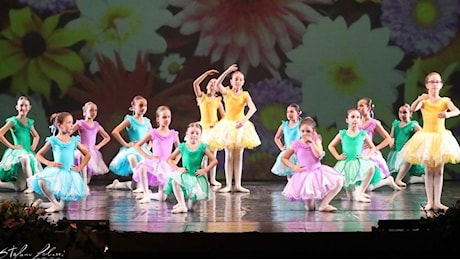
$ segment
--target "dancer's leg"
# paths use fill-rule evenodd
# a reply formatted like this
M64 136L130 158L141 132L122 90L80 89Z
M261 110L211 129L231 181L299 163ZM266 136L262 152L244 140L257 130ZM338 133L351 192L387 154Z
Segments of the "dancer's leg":
M234 162L233 150L226 148L225 149L225 172L226 182L226 186L219 190L219 192L229 192L231 191L233 175L234 167Z
M173 191L176 199L178 203L176 207L170 212L174 214L177 213L185 213L188 211L187 206L185 202L184 194L180 185L177 181L174 180L173 183Z
M411 166L411 164L405 161L399 170L397 176L396 175L395 181L396 185L397 185L403 188L406 188L407 184L403 182L403 180Z
M427 199L427 204L420 209L422 210L432 210L434 205L434 169L429 167L425 167L425 188Z
M233 150L234 160L234 164L235 184L235 191L240 192L248 193L251 191L241 186L243 185L242 184L242 173L243 155L244 149L242 148L238 148Z
M438 167L437 166L435 174L433 176L433 203L433 209L436 210L440 210L445 211L449 208L447 206L442 204L441 202L441 198L443 185L443 179L444 165L442 165Z

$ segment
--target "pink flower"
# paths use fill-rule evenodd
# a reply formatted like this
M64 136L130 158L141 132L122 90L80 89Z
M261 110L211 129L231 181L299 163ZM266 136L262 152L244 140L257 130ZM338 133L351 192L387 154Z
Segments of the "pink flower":
M290 50L301 41L303 35L306 31L305 23L317 23L323 16L308 4L333 4L334 0L260 0L256 1L236 0L231 1L205 0L190 1L186 0L171 0L169 4L183 9L175 15L170 25L175 28L180 27L180 32L185 35L190 35L199 32L200 36L198 45L195 51L196 56L211 56L211 63L224 58L224 64L238 63L240 70L246 73L249 66L256 67L260 65L264 67L275 77L280 78L278 70L280 65L280 60L277 50L286 52Z

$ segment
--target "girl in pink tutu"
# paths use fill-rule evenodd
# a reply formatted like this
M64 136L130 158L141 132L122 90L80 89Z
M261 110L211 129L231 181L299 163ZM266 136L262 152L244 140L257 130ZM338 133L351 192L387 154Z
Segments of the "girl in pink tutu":
M173 150L175 148L179 145L179 139L177 131L169 128L171 121L171 112L168 106L159 106L156 111L156 120L158 127L150 129L146 135L140 140L135 145L136 150L140 153L143 158L135 167L133 170L133 180L139 183L143 189L143 193L138 198L140 199L139 203L148 203L152 199L162 201L166 200L166 195L164 193L164 186L169 178L169 174L173 171L167 161ZM151 154L146 153L142 148L142 146L151 141ZM152 194L148 186L158 186L158 192Z
M420 210L447 211L448 207L441 203L441 198L443 183L444 164L451 163L455 164L460 162L460 146L450 130L445 129L445 119L460 115L460 111L448 97L441 97L439 92L443 86L441 75L436 72L430 72L425 79L425 86L428 93L421 94L411 105L411 110L416 111L421 110L423 121L423 127L410 138L401 150L401 154L406 162L413 164L422 164L425 168L425 186L427 202Z
M96 117L99 109L95 103L90 101L86 103L82 108L84 119L77 120L73 127L73 132L78 131L82 143L90 153L91 158L86 167L82 168L82 176L86 184L90 184L91 176L107 174L109 170L108 167L104 161L100 149L112 139L102 126L98 122L94 120ZM76 150L75 155L75 160L78 166L84 157L79 150ZM102 136L102 140L96 144L96 139L98 134Z
M324 154L321 136L317 135L315 131L316 127L316 121L310 117L306 117L300 121L300 131L301 139L292 141L291 145L285 152L281 160L285 165L294 170L294 173L286 185L282 193L288 201L304 201L306 210L312 211L316 209L315 200L322 200L319 206L318 211L333 212L337 211L336 207L330 205L331 200L338 194L341 189L344 182L344 176L330 166L322 165L320 161ZM293 164L290 157L295 154L298 160L297 164Z

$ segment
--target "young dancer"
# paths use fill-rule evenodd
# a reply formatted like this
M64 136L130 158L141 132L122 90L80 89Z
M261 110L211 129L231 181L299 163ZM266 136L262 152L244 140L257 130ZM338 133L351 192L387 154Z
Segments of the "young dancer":
M333 168L326 165L322 165L320 161L324 153L321 136L317 135L315 131L316 127L316 121L310 117L306 117L300 121L300 131L301 139L293 140L291 144L282 157L282 162L295 172L289 180L282 193L288 201L296 201L300 200L304 201L306 210L312 211L316 209L315 200L322 200L319 206L318 211L333 212L337 211L336 207L330 205L331 200L338 194L341 189L344 182L344 176L338 172ZM291 156L297 154L298 163L292 163Z
M148 203L152 199L163 201L167 198L164 192L164 186L168 180L169 174L171 170L167 160L173 150L173 148L178 146L179 142L178 131L169 128L171 121L171 112L168 106L159 106L156 111L156 120L158 127L150 129L146 135L135 144L135 148L143 158L135 167L133 171L133 180L139 183L143 190L143 195L139 196L140 200L140 203ZM151 142L152 150L150 153L146 153L142 147L149 142ZM150 192L149 186L158 186L158 193L153 193Z
M394 179L391 175L387 164L385 159L382 154L380 150L388 145L394 141L386 130L385 130L380 121L374 118L374 105L371 98L364 97L359 99L357 103L357 108L362 116L361 123L358 129L365 130L373 141L374 133L378 133L383 139L379 144L375 146L375 152L371 155L370 159L376 163L378 167L378 171L375 172L371 183L368 188L368 191L372 191L384 186L389 186L395 190L402 190L394 181ZM365 153L369 150L368 146L364 145L363 149L364 149L363 153Z
M334 168L345 176L345 181L343 187L345 190L349 199L361 202L371 202L370 198L365 192L372 179L374 174L377 170L377 166L373 161L369 159L375 151L375 146L366 131L358 129L361 122L361 114L357 109L353 108L347 111L346 121L348 125L348 129L341 129L329 144L328 148L332 155L338 160L334 167ZM336 147L340 142L342 154L338 154ZM365 154L363 147L365 143L368 147Z
M237 70L238 68L236 64L233 64L222 73L217 80L216 85L224 100L224 105L226 110L225 117L220 120L214 127L214 129L208 141L209 145L212 150L220 150L225 149L225 164L226 186L220 189L219 192L230 192L232 188L232 179L235 178L235 184L234 191L247 193L251 191L241 186L243 157L244 149L251 149L260 145L261 141L257 133L253 124L250 119L257 110L248 91L243 91L243 87L245 80L243 73ZM225 87L220 83L231 73L230 83L231 87ZM249 108L245 115L245 106Z
M34 120L27 117L31 107L29 98L21 95L18 99L15 107L18 112L16 116L11 116L5 120L6 123L0 129L0 140L7 148L4 153L0 165L0 188L4 188L13 191L24 190L24 193L32 193L33 191L27 184L27 179L37 172L43 170L41 163L35 157L35 150L39 141L39 135L34 126ZM13 142L12 144L4 135L10 131Z
M133 112L133 115L125 115L124 120L114 128L111 133L114 139L118 141L121 145L120 149L109 164L109 169L114 173L120 176L128 176L132 173L134 168L142 157L134 146L141 138L145 136L152 127L150 119L144 116L147 110L147 100L141 96L135 96L131 102L130 110ZM136 193L144 191L141 184L134 191L132 181L120 182L117 178L112 183L106 186L106 189L112 189L131 190ZM122 130L126 130L128 135L128 142L121 135ZM142 148L146 153L150 154L149 149L145 143Z
M293 103L288 106L286 110L286 114L287 120L283 120L276 133L274 137L274 141L280 150L280 152L271 170L272 173L279 176L286 176L288 181L293 173L294 175L294 170L289 167L284 163L282 161L283 156L287 149L289 148L292 141L300 139L300 130L299 126L300 122L300 116L302 113L298 104ZM293 153L290 158L291 163L295 165L297 164L297 157L296 153Z
M79 172L85 167L90 158L90 152L79 142L80 136L71 136L73 125L73 118L71 114L67 112L60 112L51 116L51 121L58 131L57 135L47 137L44 145L36 154L37 159L46 166L42 171L37 173L30 178L29 184L36 193L47 197L51 204L45 211L50 213L63 210L65 205L65 201L74 201L84 199L88 194L87 186ZM74 157L75 149L78 149L84 157L80 165L74 166ZM45 154L51 148L53 155L53 161L46 159ZM41 203L33 203L38 206Z
M413 134L421 129L419 123L415 120L410 119L412 114L408 103L403 105L398 108L398 114L399 120L395 119L392 124L390 135L395 141L390 143L391 150L389 152L387 158L387 164L391 173L395 175L395 183L402 188L406 188L406 183L402 181L408 172L409 174L409 178L408 183L424 183L424 167L421 165L411 165L410 163L403 161L400 151L404 145L410 138Z
M208 200L210 196L210 185L206 176L207 172L218 163L218 162L212 151L207 146L207 144L200 142L200 138L202 131L201 125L197 123L190 123L187 128L185 142L179 144L178 148L175 149L168 159L168 162L174 170L165 188L165 193L169 195L174 194L175 197L178 203L174 206L171 212L173 213L186 213L188 210L185 200L193 201ZM208 157L209 162L203 169L201 163L204 156ZM178 157L182 157L182 167L177 167Z
M82 168L82 173L85 184L89 184L92 176L97 175L102 175L108 173L109 169L103 159L100 149L112 139L102 126L98 122L94 120L96 117L99 109L95 103L90 101L85 104L82 109L84 119L77 120L73 127L73 132L78 131L82 143L90 153L91 157L85 168ZM78 149L75 153L75 159L78 165L84 157ZM96 144L96 139L98 134L102 136L102 140Z
M213 128L215 124L219 121L218 114L219 113L221 119L225 116L225 111L222 102L222 97L216 95L216 83L217 79L213 78L209 80L206 86L206 93L202 93L200 85L205 78L212 75L218 74L218 71L213 69L205 72L201 75L193 82L193 86L197 102L200 112L200 123L203 128L201 136L203 142L208 144L208 139ZM211 170L209 174L209 180L211 185L216 186L221 186L221 183L216 180L216 172L217 168L215 165ZM205 168L208 163L208 159L205 155L203 162ZM213 151L214 156L217 156L217 150Z
M456 163L460 162L460 146L450 130L445 129L445 119L460 115L460 111L448 97L441 97L439 92L443 86L441 75L436 72L429 72L425 78L425 86L428 92L419 96L411 105L411 110L416 111L421 110L423 121L423 125L422 129L416 132L407 142L400 152L404 160L412 164L422 164L425 168L425 186L427 202L420 210L446 211L448 207L442 204L441 200L443 181L444 165L447 163Z

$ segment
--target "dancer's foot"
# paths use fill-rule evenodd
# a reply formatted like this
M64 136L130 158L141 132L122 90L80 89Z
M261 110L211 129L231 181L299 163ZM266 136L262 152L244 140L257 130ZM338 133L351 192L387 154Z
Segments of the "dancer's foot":
M145 191L141 188L143 187L139 187L131 191L134 193L142 193Z
M448 208L448 207L442 204L435 204L433 208L434 211L442 212L446 212Z
M213 186L217 186L218 187L222 186L222 184L216 180L212 180L211 182L210 180L210 185Z
M365 197L365 196L362 195L364 194L359 194L361 195L357 195L355 199L355 200L359 202L370 203L371 201L370 199Z
M180 206L180 204L178 203L174 205L173 208L174 209Z
M400 180L395 180L395 184L399 186L400 188L405 189L407 186L407 184Z
M167 197L164 193L154 192L156 193L150 193L150 199L160 201L165 201Z
M428 211L433 210L433 206L431 204L427 204L424 206L422 205L420 209L420 211Z
M31 206L34 207L38 208L41 204L42 204L43 200L39 198L40 199L35 200L32 204Z
M306 200L305 203L305 209L309 211L315 211L316 207L315 202L314 200Z
M61 200L60 202L57 203L59 204L54 204L50 207L46 209L45 208L45 212L50 213L62 211L64 207L64 205Z
M28 188L22 192L24 192L24 194L30 194L34 192L33 189L29 188Z
M139 203L143 204L148 203L150 202L150 198L147 194L146 196L142 196L144 197L140 199L139 202Z
M234 192L235 190L235 192L250 193L250 190L245 188L241 186L237 187L239 186L235 186Z
M218 190L219 193L226 193L231 191L231 187L227 186Z
M402 188L398 186L395 182L393 177L392 176L388 176L387 178L389 183L389 185L392 189L393 187L393 190L398 191L402 190Z
M182 213L187 213L188 211L187 207L182 205L179 206L175 208L172 208L174 209L170 212L173 214Z
M119 184L119 180L118 179L114 179L112 183L106 186L106 189L112 190L110 189L116 189L116 186Z
M319 211L322 212L336 212L337 210L338 209L332 206L333 205L329 205L321 206L320 204Z

